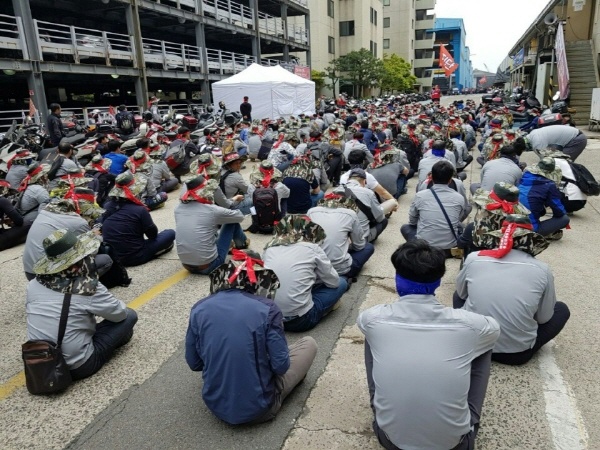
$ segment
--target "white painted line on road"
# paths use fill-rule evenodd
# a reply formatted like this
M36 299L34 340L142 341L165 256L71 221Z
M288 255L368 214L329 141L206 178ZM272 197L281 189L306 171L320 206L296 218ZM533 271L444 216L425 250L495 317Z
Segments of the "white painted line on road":
M546 416L553 438L554 445L557 450L584 450L588 448L588 435L581 415L577 407L574 394L569 386L564 380L555 359L553 349L554 343L550 342L540 351L539 362L541 377L544 382L544 395L546 407Z

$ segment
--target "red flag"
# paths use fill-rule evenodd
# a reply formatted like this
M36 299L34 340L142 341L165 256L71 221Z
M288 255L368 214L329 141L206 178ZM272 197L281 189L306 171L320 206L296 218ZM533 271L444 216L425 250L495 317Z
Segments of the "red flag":
M479 81L479 84L483 84L482 85L486 83L487 81L487 77L486 76L482 77Z
M29 116L33 119L37 110L36 109L32 99L30 97L29 104Z
M444 70L446 76L449 77L453 72L457 70L458 64L454 60L452 56L444 46L440 46L439 66Z

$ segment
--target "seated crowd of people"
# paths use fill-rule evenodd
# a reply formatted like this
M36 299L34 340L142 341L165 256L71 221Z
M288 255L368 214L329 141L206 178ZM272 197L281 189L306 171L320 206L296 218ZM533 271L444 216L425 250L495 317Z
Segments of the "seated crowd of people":
M461 109L419 104L337 108L298 118L244 122L235 129L210 131L198 142L191 141L190 130L182 126L171 144L143 137L136 142L137 149L127 158L118 141L108 140L85 167L80 167L71 145L60 142L54 160L34 162L34 155L24 150L14 154L5 180L0 181L1 250L24 242L23 268L27 281L27 338L56 341L64 294L72 293L67 331L61 348L74 380L93 376L132 336L138 315L110 292L112 286L129 284L125 267L142 265L174 249L183 267L192 274L210 276L210 294L191 308L184 355L191 370L203 372L203 401L217 417L230 424L258 423L273 419L292 390L304 379L317 353L317 342L306 335L289 347L284 332L307 332L338 308L375 249L412 178L416 193L408 209L407 223L393 231L400 245L391 258L398 297L394 303L378 305L361 313L356 323L365 335L365 360L375 433L385 449L473 449L492 363L522 365L562 330L569 318L569 307L557 300L551 268L534 257L563 235L571 213L585 206L585 195L571 179L570 164L584 149L569 154L567 146L550 141L541 148L510 128L510 120L501 108L469 102ZM445 307L434 297L446 269L446 258L462 258L452 308ZM150 214L178 190L178 203L174 209L175 229L159 230ZM479 162L483 165L480 183L464 184L479 130L482 134ZM252 248L251 233L272 235L264 249ZM525 150L535 150L541 159L530 167L519 160ZM241 172L248 158L254 164L247 180ZM247 216L252 220L246 230L241 226Z

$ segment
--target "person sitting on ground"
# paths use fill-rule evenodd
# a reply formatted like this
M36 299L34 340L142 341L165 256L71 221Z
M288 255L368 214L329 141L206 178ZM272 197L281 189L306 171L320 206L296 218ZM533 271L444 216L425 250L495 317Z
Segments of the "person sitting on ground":
M116 176L122 173L127 170L125 165L128 160L128 158L124 153L121 148L121 142L113 139L109 141L107 145L108 151L104 158L112 161L109 170L110 173Z
M250 183L248 189L248 195L252 200L255 190L262 188L272 188L276 191L279 204L278 207L282 217L287 213L287 200L290 195L290 190L286 185L282 183L283 174L278 170L267 160L260 162L260 165L254 167L250 175Z
M293 159L298 156L293 145L291 144L293 136L290 132L289 136L282 128L279 132L277 141L274 142L270 151L267 157L274 167L283 172L289 167Z
M344 147L344 157L345 161L344 168L346 171L350 169L349 165L348 160L350 153L354 150L359 150L365 152L365 158L370 165L373 161L373 155L366 146L363 142L364 137L362 133L357 132L353 134L353 138L347 142Z
M223 163L219 183L220 188L228 199L241 195L244 196L243 200L235 203L233 207L240 210L244 215L248 215L252 206L252 198L248 193L249 184L244 179L240 172L243 163L247 158L234 152L223 155Z
M157 192L157 190L151 179L152 175L153 167L152 161L148 155L144 150L136 150L132 156L128 160L125 165L134 177L140 179L139 185L145 186L144 190L141 194L141 198L146 205L150 210L154 210L160 207L163 207L168 198L167 192Z
M27 175L29 165L33 162L34 155L28 150L24 149L20 149L11 156L7 163L8 170L5 179L13 190L17 190L23 180Z
M569 214L584 208L587 202L587 196L580 188L577 183L577 179L571 166L571 160L569 156L562 152L559 146L555 146L551 145L546 151L539 152L544 156L553 158L557 167L561 170L562 178L558 186L561 196L561 201L568 215Z
M253 253L235 252L232 261L221 266L210 275L211 280L210 295L196 303L192 308L186 336L185 359L191 370L203 372L203 398L207 407L219 418L229 424L260 423L273 419L280 409L284 400L305 377L312 364L317 352L317 344L313 338L305 336L289 347L284 333L282 311L273 301L279 282L273 271L264 268L259 256Z
M160 232L154 223L146 205L140 197L145 188L145 179L135 177L129 172L125 172L116 178L114 187L109 195L110 199L106 204L106 212L102 218L102 230L104 239L114 250L120 262L126 266L135 266L144 264L169 251L173 248L175 239L175 230L167 229Z
M314 328L327 314L339 306L338 302L348 287L347 281L339 276L320 245L326 237L323 228L303 215L288 215L275 225L275 237L266 245L263 257L264 267L274 271L281 284L275 296L275 302L283 313L285 330L300 332Z
M31 222L25 222L23 217L7 197L10 190L10 186L8 182L4 180L0 180L0 251L17 246L25 241Z
M463 267L456 280L457 289L453 299L454 307L493 317L500 324L501 332L492 354L492 360L508 365L520 365L528 362L540 348L560 333L571 315L567 305L561 302L557 302L552 272L546 263L536 260L535 256L548 247L548 242L540 235L534 232L528 216L510 214L506 216L501 229L487 233L492 239L488 243L490 249L472 253L466 259Z
M361 313L356 323L365 336L365 362L371 407L374 414L373 429L381 445L387 450L412 449L442 449L465 450L474 448L490 372L492 350L500 332L498 323L492 318L466 311L445 307L434 297L446 269L444 253L420 239L400 245L391 258L396 274L396 289L399 297L394 303L377 305Z
M58 166L58 169L54 171L53 176L49 179L48 190L51 191L58 186L59 180L64 176L73 173L78 170L81 170L81 166L73 158L75 149L70 143L62 142L58 145L58 155L56 160L52 163L52 167Z
M148 154L152 167L150 174L150 181L153 185L158 193L167 193L176 189L180 182L173 176L163 158L163 150L159 144L155 143L150 145L150 151Z
M399 150L393 148L391 145L385 144L376 151L376 158L370 164L366 172L374 176L378 183L397 200L402 194L406 193L406 185L410 169L406 154Z
M344 193L346 197L352 198L356 203L359 210L358 215L363 232L364 238L369 242L374 242L386 228L388 223L383 207L376 198L375 193L367 187L367 174L362 168L355 168L350 170L350 175L348 181L334 192L339 193Z
M524 172L519 187L520 192L519 200L530 211L529 215L534 231L552 240L557 240L562 238L563 233L562 229L568 227L570 220L561 201L561 194L557 186L563 176L560 168L556 167L555 160L549 157L544 157L536 164L527 167ZM542 220L548 207L552 210L553 215L550 219Z
M20 184L15 206L20 215L23 217L23 222L31 224L36 218L40 210L44 208L50 201L50 196L45 186L48 181L47 176L50 166L46 164L32 163L27 170L27 175Z
M417 187L424 181L425 181L431 172L434 165L439 161L449 161L453 169L455 169L455 164L453 161L446 157L445 141L438 139L433 142L430 157L426 153L420 161L418 167L418 180Z
M523 151L518 146L510 145L505 145L500 148L500 157L489 161L484 164L481 170L480 177L481 183L471 183L470 190L473 195L479 187L485 191L490 191L497 182L504 182L516 185L520 183L523 173L519 165L519 158Z
M320 189L319 183L314 173L310 160L305 157L298 157L292 161L291 165L283 172L283 184L289 189L290 193L287 204L287 212L290 214L305 214L311 207L315 206L318 201L323 198L324 194Z
M339 275L345 277L349 284L356 278L364 265L374 253L374 245L366 241L358 214L360 212L354 200L335 193L325 194L324 199L319 201L316 207L311 208L307 214L310 219L322 227L325 232L325 239L321 246Z
M465 256L474 251L489 248L491 238L487 233L501 228L506 216L512 214L529 215L529 210L519 202L519 189L511 183L499 182L493 186L492 190L488 192L481 189L477 190L472 198L475 209L474 220L466 226L460 237L458 247L465 249Z
M423 239L431 245L444 251L447 257L452 257L450 249L456 247L463 230L461 222L466 216L464 197L450 187L454 172L454 168L449 161L442 159L434 164L431 170L433 185L430 189L422 190L415 195L409 211L409 223L402 226L400 230L406 242L418 239Z
M78 380L92 376L113 356L114 351L128 343L133 335L133 329L137 321L137 314L109 292L100 282L93 255L98 251L100 243L91 231L78 235L66 229L58 229L43 239L44 254L33 267L36 276L27 286L26 302L27 322L27 339L32 340L44 340L56 342L64 297L68 292L72 294L68 316L66 330L61 349L73 380ZM95 316L104 318L103 322L97 323Z
M94 179L88 186L95 191L97 195L96 198L97 203L102 206L108 197L110 191L114 185L116 175L110 173L110 168L112 164L112 160L103 157L99 154L93 156L92 160L85 166L85 175Z
M208 274L225 262L228 253L232 242L237 249L245 249L249 247L250 240L245 235L240 225L244 218L242 211L224 208L216 205L214 195L218 188L218 181L206 179L200 174L185 183L186 190L180 198L180 203L175 209L176 235L177 252L182 265L190 272L196 274Z
M465 170L468 165L472 162L473 158L469 153L466 143L461 140L462 133L460 129L454 128L450 130L449 135L450 139L454 145L455 151L454 151L456 163L456 168L457 172L461 172Z
M378 199L385 214L387 215L397 210L398 206L398 202L386 188L378 182L376 178L370 173L366 171L366 177L367 175L365 186L376 194ZM344 185L349 181L351 170L355 168L366 169L368 163L364 152L359 150L360 151L351 151L348 157L348 162L351 169L344 173L340 176L340 184Z
M93 191L82 187L75 187L68 199L56 199L47 204L39 213L28 232L22 259L26 279L31 280L35 278L33 268L35 263L44 255L43 240L54 231L65 228L77 235L92 231L98 240L102 242L101 230L97 227L91 228L104 212L95 202ZM107 254L97 254L95 258L95 264L100 276L104 275L112 267L112 260Z

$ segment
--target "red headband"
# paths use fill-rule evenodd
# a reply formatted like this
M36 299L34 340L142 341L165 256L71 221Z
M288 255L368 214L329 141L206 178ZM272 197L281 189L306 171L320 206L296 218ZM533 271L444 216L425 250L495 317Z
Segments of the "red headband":
M509 253L513 246L514 238L513 240L513 235L517 228L521 228L529 230L533 230L533 224L519 224L517 223L504 221L502 225L502 230L503 234L500 240L499 246L497 249L487 250L483 250L479 252L479 255L484 256L490 256L496 258L501 258L505 256Z
M259 170L263 175L263 179L261 183L264 187L268 187L270 184L272 177L274 173L274 169L270 169L270 170L265 169L261 166L259 166Z
M148 209L147 205L146 205L132 193L129 187L135 183L135 179L132 179L129 183L125 184L118 184L114 187L116 187L120 189L124 192L127 199L136 204L142 206L146 207Z
M25 191L32 177L38 174L43 170L43 166L39 166L33 171L24 178L19 187L18 190L20 192ZM7 186L10 187L10 183L7 183Z
M91 167L95 168L98 172L104 173L108 173L107 169L99 162L95 163L92 163Z
M514 205L518 205L518 201L511 202L503 199L499 198L496 193L492 190L489 196L492 199L496 202L487 204L485 208L489 211L493 210L502 209L504 213L513 214L514 210Z
M188 189L185 193L181 198L182 201L188 201L190 196L198 202L204 204L213 204L213 202L205 198L198 195L197 195L196 191L205 187L207 183L207 180L203 180L205 181L193 189Z
M242 251L233 248L231 252L232 256L232 260L241 261L245 261L240 265L238 266L228 280L231 285L239 275L241 271L245 268L247 272L249 281L253 284L256 284L257 280L255 271L253 265L257 264L262 267L264 266L263 261L259 259L253 258L246 253Z

